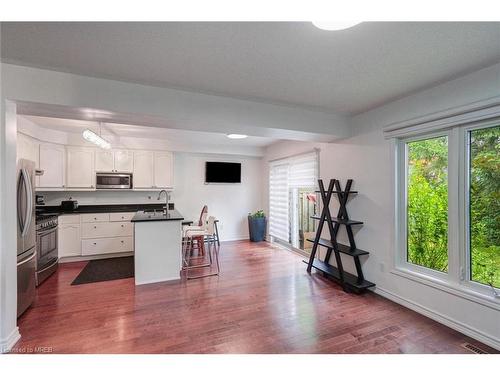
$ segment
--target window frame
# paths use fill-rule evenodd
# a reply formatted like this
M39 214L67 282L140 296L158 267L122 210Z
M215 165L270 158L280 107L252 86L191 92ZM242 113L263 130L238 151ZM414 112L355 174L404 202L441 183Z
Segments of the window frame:
M461 219L460 226L464 229L461 237L460 258L462 267L460 270L460 280L462 285L479 293L492 294L492 287L488 285L472 280L471 254L470 243L470 201L469 197L470 183L470 143L469 132L475 130L483 129L500 126L500 118L495 120L485 121L475 124L471 124L460 127L460 154L462 168L459 170L463 173L459 176L460 182L460 186L463 191L461 195L461 200L463 203L461 207L462 211L460 215ZM500 294L500 287L494 287L493 289Z
M496 126L500 125L500 117L496 117L485 120L472 122L465 121L446 128L433 130L428 128L420 132L416 131L393 139L395 180L395 249L391 273L398 275L488 306L500 311L500 298L495 296L491 287L471 280L468 216L469 204L468 194L469 186L469 157L468 136L470 130ZM448 272L445 273L407 262L407 210L408 176L408 142L423 140L438 137L448 135ZM496 292L500 293L499 288L495 288Z

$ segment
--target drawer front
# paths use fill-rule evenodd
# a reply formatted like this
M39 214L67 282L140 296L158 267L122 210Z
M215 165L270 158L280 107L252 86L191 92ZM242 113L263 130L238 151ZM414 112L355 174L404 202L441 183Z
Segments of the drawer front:
M135 214L135 212L124 212L122 213L110 213L110 221L113 222L120 221L124 221L129 222Z
M81 214L81 221L82 223L101 222L105 222L109 221L109 213L98 213L94 214Z
M60 215L58 218L58 223L59 225L72 224L80 224L80 215L78 214L67 214L65 215Z
M133 236L133 223L127 222L103 222L99 223L98 222L94 223L83 223L82 225L81 234L82 238L97 238L112 237Z
M133 237L118 237L114 238L88 239L82 240L82 256L113 253L128 252L133 251Z

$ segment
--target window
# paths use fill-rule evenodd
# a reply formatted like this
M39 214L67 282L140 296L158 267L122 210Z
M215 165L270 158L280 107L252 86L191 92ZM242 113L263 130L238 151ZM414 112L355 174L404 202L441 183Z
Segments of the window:
M439 271L444 272L448 271L448 139L447 135L434 138L415 141L407 143L407 262Z
M315 221L309 217L316 214L317 204L315 189L317 184L318 168L318 158L317 151L303 154L270 162L269 183L269 208L269 232L272 239L280 241L286 245L302 253L308 253L313 244L309 241L315 233Z
M500 119L496 110L496 115L483 121L474 121L478 117L471 116L472 121L468 122L465 116L451 119L447 128L443 126L443 119L437 120L436 131L432 131L432 123L421 124L408 130L390 130L401 132L395 135L397 183L396 227L397 243L395 273L457 293L468 298L500 308L499 300L495 297L500 291ZM425 134L419 134L419 127L424 129Z
M500 126L477 129L468 131L469 157L469 187L468 191L469 205L468 213L470 264L470 277L472 281L500 288Z

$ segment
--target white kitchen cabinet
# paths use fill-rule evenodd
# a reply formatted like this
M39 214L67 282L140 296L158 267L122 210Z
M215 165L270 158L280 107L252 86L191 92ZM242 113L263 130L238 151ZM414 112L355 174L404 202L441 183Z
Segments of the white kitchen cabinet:
M35 162L35 168L39 168L39 142L33 138L21 133L17 133L17 160L22 159L26 159ZM39 179L38 175L35 179L35 186L38 187L39 185Z
M154 153L151 151L134 151L134 160L133 165L134 169L133 178L133 185L134 189L149 189L154 188L154 179L153 175L154 171Z
M75 256L81 256L81 243L80 228L80 224L62 224L58 226L58 250L60 258Z
M66 186L69 188L88 188L90 189L95 187L94 150L93 148L81 147L67 147L67 182Z
M101 222L99 223L82 223L81 228L81 237L86 239L89 238L97 238L116 237L133 236L133 223L129 222Z
M124 150L115 150L114 153L114 168L115 172L126 172L131 173L133 170L133 153L132 151Z
M84 256L105 254L126 252L130 252L134 251L134 244L133 237L119 237L115 238L106 238L86 239L82 240L82 255Z
M60 145L47 143L41 143L39 147L39 168L43 170L43 174L39 179L39 187L41 188L60 189L65 187L66 157L66 152L65 147Z
M112 172L114 169L114 155L113 151L96 150L95 155L95 168L96 172Z
M153 184L155 188L173 188L173 156L171 152L154 152L154 184Z
M18 132L17 137L17 159L26 159L35 162L37 169L39 165L39 143L34 139L28 136Z
M100 150L96 151L95 170L98 172L118 172L131 173L133 170L133 152L126 150L121 150L107 151Z

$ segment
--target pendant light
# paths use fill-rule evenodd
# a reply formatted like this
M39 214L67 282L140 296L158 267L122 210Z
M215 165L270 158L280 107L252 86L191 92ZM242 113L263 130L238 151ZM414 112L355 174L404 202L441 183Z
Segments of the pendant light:
M103 148L104 149L109 149L111 148L111 144L103 138L102 139L101 132L101 122L99 122L99 135L92 131L88 129L85 129L82 134L83 138L99 147Z

